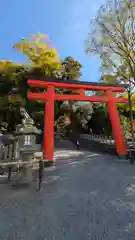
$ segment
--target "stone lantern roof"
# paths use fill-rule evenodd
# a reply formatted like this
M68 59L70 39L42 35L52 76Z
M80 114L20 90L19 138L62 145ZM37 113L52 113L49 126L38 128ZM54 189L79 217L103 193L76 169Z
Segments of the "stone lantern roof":
M36 135L40 134L40 130L38 130L36 126L32 124L34 123L31 122L31 119L27 119L26 121L26 119L22 121L22 124L19 124L16 128L15 134L25 135L38 134Z

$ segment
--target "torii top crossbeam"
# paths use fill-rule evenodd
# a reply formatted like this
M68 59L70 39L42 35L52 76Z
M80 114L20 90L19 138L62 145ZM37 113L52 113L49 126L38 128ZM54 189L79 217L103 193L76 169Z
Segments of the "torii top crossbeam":
M35 87L45 88L49 86L47 85L52 85L56 88L77 89L81 89L93 91L105 91L109 89L109 88L114 92L124 92L125 90L124 85L120 84L108 84L96 82L85 82L79 81L67 80L69 81L62 80L58 80L55 78L51 78L47 77L49 78L43 79L41 78L37 80L38 79L28 80L28 85Z
M39 80L33 79L35 80L28 80L28 85L32 86L33 87L43 88L44 89L51 85L52 86L55 88L66 89L79 90L80 94L65 94L61 95L59 94L55 94L54 99L62 101L67 100L85 101L92 102L106 102L109 100L108 99L105 95L103 96L87 96L84 91L101 91L106 92L107 90L111 90L111 92L119 92L121 93L125 91L124 85L120 85L108 84L92 82L69 81L61 81L54 78L47 78L46 81ZM30 92L29 94L28 92L28 98L32 100L38 100L47 101L48 97L47 92L38 93L34 93ZM115 101L118 102L127 102L128 100L124 98L117 98L113 96Z

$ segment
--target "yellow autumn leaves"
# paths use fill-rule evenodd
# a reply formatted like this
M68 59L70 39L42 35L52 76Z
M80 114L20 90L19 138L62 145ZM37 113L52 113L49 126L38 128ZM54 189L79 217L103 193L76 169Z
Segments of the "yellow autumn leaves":
M49 40L47 35L38 33L40 34L37 34L31 35L26 38L22 39L19 43L15 44L13 47L25 55L30 61L31 67L36 67L41 69L42 73L46 75L51 76L56 74L55 70L61 70L62 67L61 62L57 51L54 47L53 49L51 42Z

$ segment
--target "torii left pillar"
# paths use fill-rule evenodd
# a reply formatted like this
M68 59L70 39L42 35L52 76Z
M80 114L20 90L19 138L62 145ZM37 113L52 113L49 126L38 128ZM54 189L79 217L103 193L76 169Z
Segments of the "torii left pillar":
M48 88L46 93L48 97L45 105L45 109L44 124L44 141L43 154L44 160L48 160L51 161L53 160L54 148L54 103L55 93L54 88L51 84Z

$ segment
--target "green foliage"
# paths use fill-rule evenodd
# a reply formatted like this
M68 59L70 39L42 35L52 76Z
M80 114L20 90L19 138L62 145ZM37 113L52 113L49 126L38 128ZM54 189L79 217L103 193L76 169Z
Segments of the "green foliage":
M93 113L92 117L89 122L88 125L89 129L91 129L93 133L98 134L110 135L112 134L112 130L111 123L109 119L108 113L105 105L95 104L93 106Z
M15 84L17 83L17 85L19 81L21 81L23 75L26 70L26 66L22 64L18 64L11 62L13 61L5 60L0 60L0 74L1 80L5 81L9 81Z
M80 63L70 56L68 58L67 56L64 60L63 62L62 60L62 70L63 68L62 72L63 70L62 77L63 79L74 80L79 80L81 75L80 68L81 70L82 66Z
M22 106L25 104L25 100L23 98L22 93L22 89L20 88L20 84L21 84L24 77L25 69L24 65L19 64L15 64L11 61L0 61L0 102L0 108L4 108L2 109L9 108L14 108L14 106ZM17 94L16 92L17 89Z
M71 57L67 57L64 61L60 60L57 50L53 47L48 39L47 35L41 34L35 34L23 39L12 47L17 50L24 54L28 58L28 62L25 64L17 64L7 60L3 61L2 59L0 62L0 124L4 121L8 122L11 125L10 130L17 122L18 124L20 120L20 116L19 111L20 107L24 106L37 123L41 123L43 126L44 110L44 103L37 101L29 101L27 98L27 89L28 91L27 82L27 76L35 76L44 77L49 76L60 77L61 79L65 79L78 80L81 74L80 70L82 66L78 61ZM58 101L59 102L55 102L55 120L56 120L64 113L59 106L63 103ZM42 91L38 88L33 90L36 91ZM60 93L62 91L55 89ZM18 115L18 119L14 117Z
M129 117L129 113L130 109L128 101L127 103L118 103L117 106L121 114L125 115ZM104 82L108 84L108 83L111 84L109 83L114 84L119 84L119 80L118 82L117 77L110 75L104 75L102 78L103 81L104 79ZM135 115L135 95L134 88L130 91L129 92L130 96L131 94L132 107L132 111L134 112L133 114ZM128 100L128 91L127 91L123 94L120 95Z
M124 83L128 92L131 96L132 104L132 110L135 111L135 104L133 98L134 98L135 72L135 37L134 31L135 21L135 5L133 1L127 2L123 0L114 1L116 0L107 0L106 4L102 5L97 13L96 17L91 21L90 31L88 36L86 50L87 54L94 55L98 55L101 60L101 71L103 76L102 78L105 83L109 83L113 84ZM121 114L129 117L129 105L122 103L117 105Z
M123 132L125 136L131 136L130 123L129 118L126 117L122 115L120 115L121 127L122 125Z

